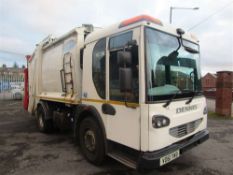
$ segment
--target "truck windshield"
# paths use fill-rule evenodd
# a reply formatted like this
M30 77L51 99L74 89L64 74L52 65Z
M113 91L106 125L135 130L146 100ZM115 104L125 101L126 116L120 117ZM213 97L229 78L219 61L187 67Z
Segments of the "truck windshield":
M180 98L189 97L193 95L193 94L198 95L201 90L200 62L199 57L199 53L194 53L187 51L183 46L179 47L179 37L164 33L148 27L149 28L145 28L146 57L147 67L146 71L147 87L147 100L150 101L165 100L174 97L174 93L176 98ZM188 47L199 51L199 46L193 43L183 39L183 44Z

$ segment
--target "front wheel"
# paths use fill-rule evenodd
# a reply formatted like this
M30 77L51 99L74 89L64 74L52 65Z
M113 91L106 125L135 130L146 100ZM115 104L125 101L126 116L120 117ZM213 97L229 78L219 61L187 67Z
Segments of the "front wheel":
M102 131L98 124L93 118L89 117L88 117L84 119L83 119L80 126L79 135L80 145L82 152L86 158L86 159L92 163L97 165L101 165L103 162L105 158L105 150L104 139Z

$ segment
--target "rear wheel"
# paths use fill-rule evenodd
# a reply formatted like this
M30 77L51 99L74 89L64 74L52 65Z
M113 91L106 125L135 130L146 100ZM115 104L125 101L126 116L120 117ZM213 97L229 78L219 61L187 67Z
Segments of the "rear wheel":
M105 158L105 153L104 138L101 129L98 124L93 118L89 117L83 119L81 123L79 133L79 137L80 145L82 152L88 161L97 165L98 165L102 164Z
M43 108L40 104L37 109L37 113L36 114L38 126L39 130L44 133L49 133L51 132L53 128L53 124L52 119L46 119L46 114L47 114L45 110L45 108Z

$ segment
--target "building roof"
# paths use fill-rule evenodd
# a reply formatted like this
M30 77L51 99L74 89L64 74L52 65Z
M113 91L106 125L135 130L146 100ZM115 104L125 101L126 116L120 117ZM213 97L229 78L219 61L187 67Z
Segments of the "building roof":
M208 75L212 76L213 78L217 79L217 74L210 73L206 73L203 77L204 78Z
M9 72L14 73L23 73L24 69L25 68L11 68L13 67L7 68L2 68L1 66L0 71L0 72L4 72L11 73Z
M209 73L215 78L217 78L217 74Z

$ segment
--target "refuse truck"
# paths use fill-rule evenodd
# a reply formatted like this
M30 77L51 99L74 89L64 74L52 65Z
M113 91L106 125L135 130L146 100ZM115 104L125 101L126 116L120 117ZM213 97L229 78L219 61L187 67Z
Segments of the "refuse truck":
M34 53L26 58L28 67L26 73L24 108L37 118L39 131L46 133L54 132L60 129L69 129L73 131L73 135L85 158L90 162L96 165L102 164L107 155L129 167L140 170L145 169L154 169L170 162L181 156L185 151L206 141L209 137L209 133L207 129L207 111L206 100L202 93L201 80L200 57L199 40L192 34L187 32L180 28L175 28L162 22L158 19L145 15L140 15L120 22L105 28L97 28L90 24L86 24L72 30L59 38L49 36L36 45Z

